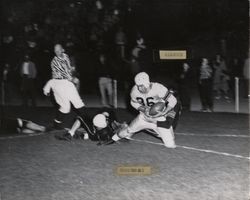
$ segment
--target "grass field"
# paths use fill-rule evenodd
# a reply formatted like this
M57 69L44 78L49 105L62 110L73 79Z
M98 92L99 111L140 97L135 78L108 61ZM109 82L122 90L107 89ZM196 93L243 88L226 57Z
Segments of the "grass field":
M39 135L21 135L1 133L0 140L0 200L121 200L249 200L249 116L244 114L187 112L182 114L176 132L177 149L168 149L161 145L161 140L143 132L136 134L131 141L107 146L97 146L95 142L79 140L75 140L71 142L59 141L54 138L55 132L46 133ZM53 119L53 109L49 108L28 109L24 110L18 107L7 107L6 112L10 116L17 116L32 120L44 125L48 124ZM117 174L118 167L129 167L129 169L150 169L151 173L146 175L138 171L134 174L126 175ZM133 115L120 108L117 112L119 121L128 121L133 119ZM94 113L98 110L89 108L88 112ZM68 123L72 123L73 115Z

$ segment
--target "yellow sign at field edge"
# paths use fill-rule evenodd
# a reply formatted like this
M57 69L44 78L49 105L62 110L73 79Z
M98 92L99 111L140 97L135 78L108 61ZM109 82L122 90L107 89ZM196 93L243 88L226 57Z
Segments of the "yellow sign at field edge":
M187 54L186 50L160 50L159 53L160 59L163 60L182 60L187 59Z
M153 172L153 171L151 166L136 165L134 166L120 166L116 167L116 171L115 169L116 174L122 176L124 175L139 176L151 175Z

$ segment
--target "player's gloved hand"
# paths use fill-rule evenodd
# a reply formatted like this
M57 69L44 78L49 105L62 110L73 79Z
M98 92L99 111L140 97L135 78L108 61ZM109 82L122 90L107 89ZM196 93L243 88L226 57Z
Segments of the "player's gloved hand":
M151 117L149 114L150 107L145 106L141 106L141 108L140 106L138 110L143 113L146 117Z
M149 109L149 107L145 106L140 106L138 109L139 112L146 113Z

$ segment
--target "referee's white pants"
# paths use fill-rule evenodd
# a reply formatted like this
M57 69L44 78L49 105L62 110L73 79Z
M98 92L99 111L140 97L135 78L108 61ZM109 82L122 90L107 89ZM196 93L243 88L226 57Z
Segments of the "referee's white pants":
M175 147L175 142L174 133L172 127L169 128L169 129L162 127L158 127L157 125L157 121L151 121L147 119L144 115L145 114L140 113L129 125L127 129L121 131L118 136L121 138L129 138L133 136L133 134L139 131L147 129L154 131L158 137L159 136L161 138L165 146L170 148ZM112 139L117 140L115 137Z
M71 103L77 109L78 109L84 106L84 104L74 84L71 82L65 79L59 80L61 79L53 79L52 89L54 93L55 100L60 107L59 110L60 112L65 113L65 114L70 112L71 107Z

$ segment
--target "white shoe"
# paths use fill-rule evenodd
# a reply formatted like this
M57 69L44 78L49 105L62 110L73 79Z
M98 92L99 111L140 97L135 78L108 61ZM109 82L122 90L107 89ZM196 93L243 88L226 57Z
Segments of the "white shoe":
M86 132L84 135L84 138L82 139L87 140L89 139L89 136Z
M165 147L170 148L176 148L176 145L174 144L169 145L171 144L164 144Z

